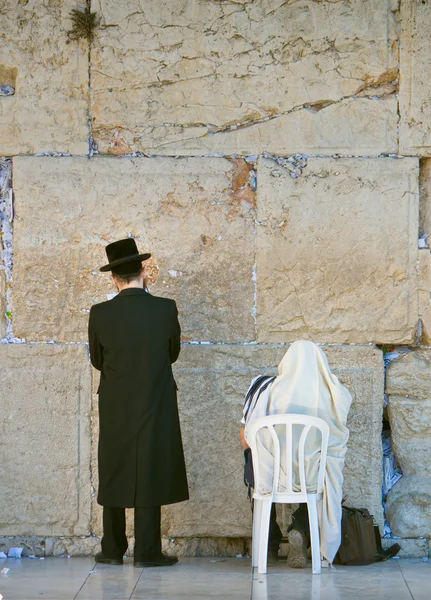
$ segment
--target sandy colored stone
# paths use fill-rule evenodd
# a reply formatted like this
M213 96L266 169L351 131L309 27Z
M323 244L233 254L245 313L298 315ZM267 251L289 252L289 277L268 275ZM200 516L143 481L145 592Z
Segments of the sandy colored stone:
M388 404L392 436L393 450L404 474L418 473L427 474L431 479L431 466L430 462L431 450L431 398L427 400L391 395ZM429 385L431 386L431 377Z
M419 251L419 266L418 264L419 272L419 315L422 316L429 306L431 298L431 253L429 249L423 249Z
M219 341L252 341L255 335L253 314L254 286L252 279L255 247L255 201L253 189L247 184L235 190L231 185L237 172L245 167L224 159L165 159L98 157L89 160L84 158L36 158L22 157L14 160L14 183L15 205L13 312L15 335L31 340L86 341L88 312L92 304L106 300L106 295L114 291L108 276L97 270L107 261L104 248L107 243L132 235L142 251L149 250L154 254L150 262L151 278L157 282L150 287L152 293L176 298L184 339Z
M101 543L101 537L91 536L60 537L22 536L0 536L0 551L7 553L11 547L23 547L23 556L34 556L41 557L54 556L58 557L65 556L93 556L100 551ZM250 543L250 538L183 538L169 539L165 537L161 539L163 554L181 556L229 556L234 557L240 554L244 556L249 553ZM129 547L125 554L129 557L133 557L134 538L129 538Z
M389 493L387 503L387 511L388 519L394 535L404 538L431 538L431 477L429 473L426 475L409 475L402 478Z
M420 236L426 233L429 236L427 240L429 246L431 243L431 159L427 158L423 158L420 162L420 228L419 232Z
M415 474L431 480L431 467L430 463L431 449L431 350L417 350L391 363L388 368L386 385L389 396L389 402L388 406L394 452L405 475Z
M421 342L427 346L431 346L431 304L429 304L427 308L422 315L421 319L422 325L422 337Z
M100 151L113 153L152 152L156 154L259 153L261 149L284 153L293 151L343 151L347 146L359 153L396 152L396 99L398 71L397 46L397 22L392 13L398 7L367 0L310 3L305 0L281 3L276 1L234 3L179 0L173 2L150 0L143 5L136 0L120 3L113 0L102 0L91 4L101 13L102 25L93 48L91 63L93 97L94 135Z
M190 501L163 508L162 534L169 537L242 537L251 535L251 511L243 481L243 459L238 437L244 395L253 377L260 373L276 373L276 367L286 351L286 347L269 346L265 347L228 345L204 346L186 345L175 368L175 376L178 383L180 414L190 491ZM370 347L347 347L331 346L324 348L331 366L352 393L353 403L348 422L350 437L346 460L344 492L352 506L368 507L382 525L381 490L381 432L383 385L383 365L381 351Z
M361 155L397 152L397 102L394 94L385 99L363 98L348 99L333 103L320 109L307 108L251 121L220 131L213 131L209 128L177 125L164 126L152 125L141 126L139 137L134 131L117 127L113 129L95 129L95 135L100 153L126 154L136 151L164 155L175 155L184 156L214 154L260 154L264 152L279 155L293 154L298 151L309 154L346 154Z
M427 558L429 550L429 540L421 538L417 539L402 539L384 538L382 541L382 546L386 549L393 545L396 541L401 547L401 549L397 555L401 558Z
M282 165L271 159L260 159L258 166L257 267L257 318L258 342L287 342L302 338L320 342L355 343L408 343L413 340L418 320L418 290L419 286L417 237L418 227L418 159L357 159L313 158L297 160L293 158Z
M4 338L6 335L6 320L5 316L6 310L6 282L5 271L1 269L2 264L0 260L0 338ZM1 245L0 250L1 252Z
M425 349L420 350L416 350L390 363L387 370L386 388L389 395L406 396L417 399L426 400L431 400L431 350Z
M0 9L0 45L2 49L0 60L0 86L9 85L16 89L13 96L0 96L0 155L28 154L50 152L81 154L88 152L87 100L88 88L88 51L86 42L68 42L67 32L71 29L70 10L80 8L75 0L58 0L46 2L19 2L15 0L3 0Z
M401 2L400 69L401 73L400 94L399 98L401 119L400 126L400 150L401 154L431 156L431 105L429 99L429 80L424 74L430 72L431 66L431 39L429 33L431 26L431 6L429 2L413 1Z
M90 371L87 350L83 345L65 346L50 344L5 344L0 346L1 381L0 390L1 453L0 460L0 535L41 535L56 536L85 535L90 533L90 431L89 427Z

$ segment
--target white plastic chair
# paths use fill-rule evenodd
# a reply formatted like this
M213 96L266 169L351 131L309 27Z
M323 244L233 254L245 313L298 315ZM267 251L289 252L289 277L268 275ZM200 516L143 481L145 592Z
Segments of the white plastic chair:
M245 438L251 449L252 454L255 486L253 495L254 503L252 549L252 567L258 567L258 573L263 574L267 572L267 556L270 516L272 503L307 503L309 519L312 557L312 574L321 574L321 565L319 523L320 512L324 481L326 472L326 461L329 436L329 426L325 421L319 418L295 414L282 414L258 418L245 428ZM304 450L306 438L312 428L317 428L321 434L321 448L317 493L307 493L305 473ZM257 444L259 432L266 428L272 437L274 457L272 490L267 494L257 493L261 488L259 458ZM292 483L293 470L292 431L294 426L304 426L299 441L298 453L299 477L300 491L294 491ZM285 484L286 492L279 492L280 472L280 440L273 426L284 426L286 438L286 480Z

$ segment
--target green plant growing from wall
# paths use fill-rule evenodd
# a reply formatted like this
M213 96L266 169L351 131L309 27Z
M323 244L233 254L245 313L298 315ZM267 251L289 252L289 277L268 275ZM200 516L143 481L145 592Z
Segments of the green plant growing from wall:
M95 29L97 28L98 24L97 14L92 12L90 8L87 7L83 10L73 9L70 14L72 22L72 28L68 33L70 39L73 40L85 39L90 43L93 41Z

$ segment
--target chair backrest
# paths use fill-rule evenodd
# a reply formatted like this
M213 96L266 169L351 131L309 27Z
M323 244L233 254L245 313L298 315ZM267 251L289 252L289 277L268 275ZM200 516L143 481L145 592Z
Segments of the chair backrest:
M257 443L259 432L267 428L272 438L274 455L272 491L273 496L278 494L281 464L281 453L279 435L275 430L275 426L284 426L284 430L279 427L286 436L285 462L286 466L286 494L305 497L307 490L307 485L305 473L305 463L304 456L306 439L312 429L317 428L321 434L320 460L317 487L317 494L322 493L326 469L326 461L329 438L329 426L323 419L306 415L296 414L282 414L278 415L267 416L254 420L245 430L245 437L252 451L255 486L255 490L259 490L260 478L260 469ZM293 430L294 426L303 426L297 449L300 491L294 491L293 486Z

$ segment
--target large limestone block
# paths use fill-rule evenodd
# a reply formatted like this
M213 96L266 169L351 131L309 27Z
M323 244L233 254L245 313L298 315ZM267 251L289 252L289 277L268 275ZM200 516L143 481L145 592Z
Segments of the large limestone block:
M68 32L71 28L70 11L79 7L75 0L57 0L46 2L31 2L12 0L3 0L0 9L0 45L2 49L0 60L0 86L8 85L14 88L15 94L8 96L0 96L0 155L28 154L50 152L81 154L88 152L88 117L87 113L88 75L88 52L86 42L68 42Z
M387 517L394 535L404 538L431 538L431 476L428 472L428 475L421 474L404 477L396 484L389 493L387 503Z
M425 158L420 161L420 232L419 230L420 235L428 234L428 244L431 244L431 159Z
M421 249L419 253L419 266L418 264L419 271L419 315L422 316L430 304L431 298L431 253L429 249Z
M431 452L431 399L427 400L391 395L388 404L392 436L393 449L403 473L428 473L431 478L431 466L430 462ZM431 376L428 382L431 388Z
M89 534L90 516L90 449L89 404L91 391L89 362L86 348L82 345L26 344L0 344L0 414L1 434L0 457L0 535L37 535L60 536Z
M414 159L358 159L312 158L298 162L293 158L283 166L270 159L261 159L258 166L258 187L257 318L258 340L262 342L289 342L302 337L321 342L354 343L407 343L413 340L418 318L418 290L419 286L417 237L418 227L418 161Z
M251 166L241 160L211 159L162 159L101 157L91 158L24 158L15 158L14 183L16 216L13 302L15 335L33 340L79 341L87 338L88 311L93 303L106 300L106 294L115 291L108 277L97 270L106 260L104 245L133 234L140 249L152 251L151 267L152 293L174 297L177 301L185 339L220 341L241 341L255 339L253 311L254 297L253 270L255 246L255 224L254 193L247 181Z
M5 271L1 267L3 266L0 260L0 339L6 337L6 319L5 315L6 311L6 282Z
M387 370L386 390L389 395L406 396L413 398L424 400L431 400L431 350L424 349L412 352L390 363Z
M431 3L417 0L401 1L401 29L400 62L401 77L400 86L400 112L401 116L400 129L400 150L401 154L431 156L431 105L429 101L429 79L423 74L431 72L431 39L429 33L431 26Z
M398 74L397 45L397 25L391 10L396 10L398 3L377 3L373 0L360 0L332 2L280 2L276 0L238 3L179 0L148 0L144 7L137 1L98 0L92 3L95 10L100 10L103 24L92 51L92 112L94 119L94 135L101 152L126 153L136 151L175 155L203 154L216 151L226 153L258 153L263 149L273 152L314 151L373 153L396 151L397 115L395 93Z
M281 346L185 345L174 369L179 388L180 415L190 490L190 501L164 508L163 521L163 535L177 537L231 537L251 535L251 520L250 507L243 482L243 459L238 436L244 396L253 377L260 373L276 374L276 368L287 348ZM381 351L371 347L329 346L323 348L334 371L351 391L353 402L348 421L350 436L346 460L344 492L350 505L369 508L382 525L381 486L381 434L383 387L383 364Z
M404 474L420 474L424 477L431 477L431 466L430 462L431 452L431 350L417 350L391 363L387 371L387 391L389 395L389 415L391 426L394 451Z

